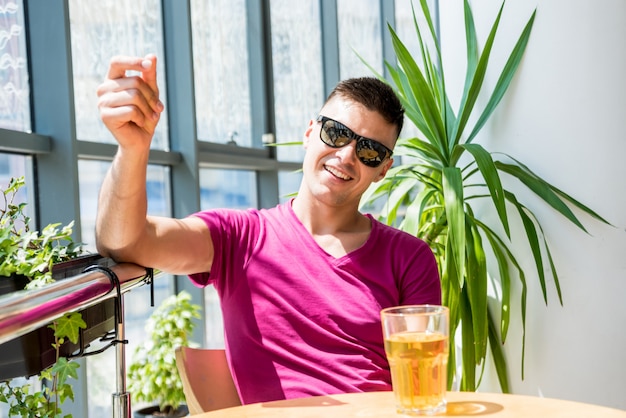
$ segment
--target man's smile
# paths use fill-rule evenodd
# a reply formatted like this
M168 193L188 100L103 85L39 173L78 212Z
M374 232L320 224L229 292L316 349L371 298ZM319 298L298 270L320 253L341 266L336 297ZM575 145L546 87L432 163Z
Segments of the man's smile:
M345 181L353 180L352 179L352 177L333 167L326 165L324 165L325 170L332 174L334 176Z

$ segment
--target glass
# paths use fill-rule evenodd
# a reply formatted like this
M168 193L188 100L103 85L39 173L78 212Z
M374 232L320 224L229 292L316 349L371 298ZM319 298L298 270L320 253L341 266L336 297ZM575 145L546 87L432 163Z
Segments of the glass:
M289 171L279 171L278 176L279 202L284 203L290 200L295 197L298 192L302 179L303 175L302 170L287 172Z
M226 143L232 140L239 145L251 146L251 113L248 59L246 4L245 0L192 0L190 4L192 25L194 82L197 132L199 140L221 143Z
M242 170L200 169L200 193L201 207L203 210L215 208L223 208L244 209L257 207L256 190L256 177L254 172Z
M93 418L99 417L112 416L111 394L116 387L115 374L110 372L115 369L115 349L109 349L94 357L87 357L86 366L88 393L88 404L89 416ZM82 234L81 240L88 251L95 252L95 222L98 195L102 181L111 163L99 161L79 160L79 185ZM145 337L144 325L152 310L150 303L150 286L141 286L124 295L125 326L126 338L129 342L126 346L127 362L130 363L135 348ZM171 216L170 198L169 167L149 165L147 175L148 214L162 216ZM172 276L163 274L154 281L155 306L174 292ZM141 405L132 405L136 408Z
M338 39L340 62L340 79L362 76L373 76L371 70L359 59L358 54L378 72L383 72L381 17L380 4L379 0L337 0L338 30Z
M111 164L110 162L86 160L78 160L81 227L82 233L81 241L85 244L84 248L91 252L96 252L95 241L95 231L98 197L102 182ZM149 165L147 175L148 212L152 215L167 216L171 215L169 180L169 167Z
M301 142L308 123L320 109L324 101L320 13L319 0L301 0L297 2L289 0L270 0L271 22L272 52L276 143ZM300 146L283 146L276 148L277 158L283 161L302 161L304 157L304 148Z
M157 79L161 94L160 98L166 109L162 114L151 145L154 149L169 150L165 74L161 8L160 0L137 0L132 3L132 7L121 7L118 0L102 0L97 2L74 0L69 0L69 9L71 34L72 64L77 137L82 140L109 143L115 143L114 139L100 119L97 102L96 88L106 77L110 60L116 54L144 56L151 52L157 55Z
M36 217L37 213L35 201L35 184L33 176L33 161L32 157L5 153L0 153L0 189L5 190L8 186L12 178L24 177L25 181L25 185L18 190L14 197L13 204L18 205L22 203L27 203L24 212L31 220L29 224L31 231L37 229ZM0 207L4 207L8 203L4 199L0 203ZM7 199L1 192L1 197ZM23 226L19 225L20 229Z
M446 400L449 327L449 311L447 307L432 305L408 305L383 309L381 313L385 350L390 366L393 389L397 412L401 414L416 415L432 415L446 412Z
M26 34L24 18L23 0L0 0L0 128L8 129L25 132L31 132L30 97L28 63L26 44Z
M35 219L34 194L34 184L32 168L32 157L5 153L0 153L0 189L4 190L8 185L11 178L15 178L25 176L25 184L18 192L15 203L22 202L27 202L26 212L33 220Z

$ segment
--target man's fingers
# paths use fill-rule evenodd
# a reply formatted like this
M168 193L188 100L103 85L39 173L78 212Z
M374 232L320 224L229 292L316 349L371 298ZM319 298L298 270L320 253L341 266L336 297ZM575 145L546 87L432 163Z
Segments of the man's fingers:
M140 88L148 101L155 112L161 112L164 107L162 103L159 99L159 92L156 77L156 56L152 54L145 57L116 56L111 59L109 69L106 80L98 89L98 96L102 95L110 86L112 81L119 83L119 88ZM134 71L141 74L141 78L145 83L145 87L134 85L137 78L135 75L127 75L127 71ZM126 83L125 80L132 80L132 83Z
M140 76L129 76L127 77L112 79L106 79L96 90L97 95L103 103L107 101L107 96L127 97L130 102L144 101L149 107L151 112L160 113L163 109L163 105L160 101L158 95ZM126 92L126 96L117 94L115 93ZM124 104L118 102L117 105Z
M152 66L152 62L146 58L125 56L116 56L111 59L109 69L107 75L107 79L116 79L125 77L127 71L136 71L141 72Z
M126 107L132 107L142 114L145 119L158 120L158 115L160 112L154 109L150 99L146 95L146 93L137 88L124 89L109 91L105 94L100 95L98 106L100 108L101 112L107 109L121 108ZM145 87L149 94L150 90Z
M101 118L105 125L114 131L127 124L132 123L140 127L144 126L146 122L145 115L137 107L131 106L123 106L125 107L107 108L101 109Z
M157 66L156 57L154 54L148 54L142 62L143 68L142 73L142 77L149 87L153 89L158 95L158 88L156 70Z

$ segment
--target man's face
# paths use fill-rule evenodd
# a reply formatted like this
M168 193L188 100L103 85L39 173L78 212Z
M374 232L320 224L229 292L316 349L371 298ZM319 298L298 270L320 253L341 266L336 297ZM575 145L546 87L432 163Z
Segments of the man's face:
M381 180L393 163L392 159L388 157L377 167L370 167L362 163L357 157L355 150L357 144L355 140L340 148L330 147L320 140L321 122L311 121L303 139L306 152L303 165L305 191L309 191L315 198L321 200L327 204L336 206L349 204L358 206L360 198L371 183ZM330 118L345 125L355 133L364 137L378 141L392 150L397 136L395 125L388 123L379 113L371 111L359 104L336 96L321 109L320 115Z

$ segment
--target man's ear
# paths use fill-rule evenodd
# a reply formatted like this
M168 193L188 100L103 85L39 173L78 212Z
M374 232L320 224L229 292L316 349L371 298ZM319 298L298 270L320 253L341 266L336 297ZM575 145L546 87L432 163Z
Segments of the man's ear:
M391 167L393 164L393 158L389 158L387 162L385 163L384 164L382 169L378 177L373 181L376 182L377 182L383 179L385 176L387 172Z
M310 136L313 130L314 123L315 122L311 119L305 132L303 138L303 146L306 150L307 149L310 138Z

